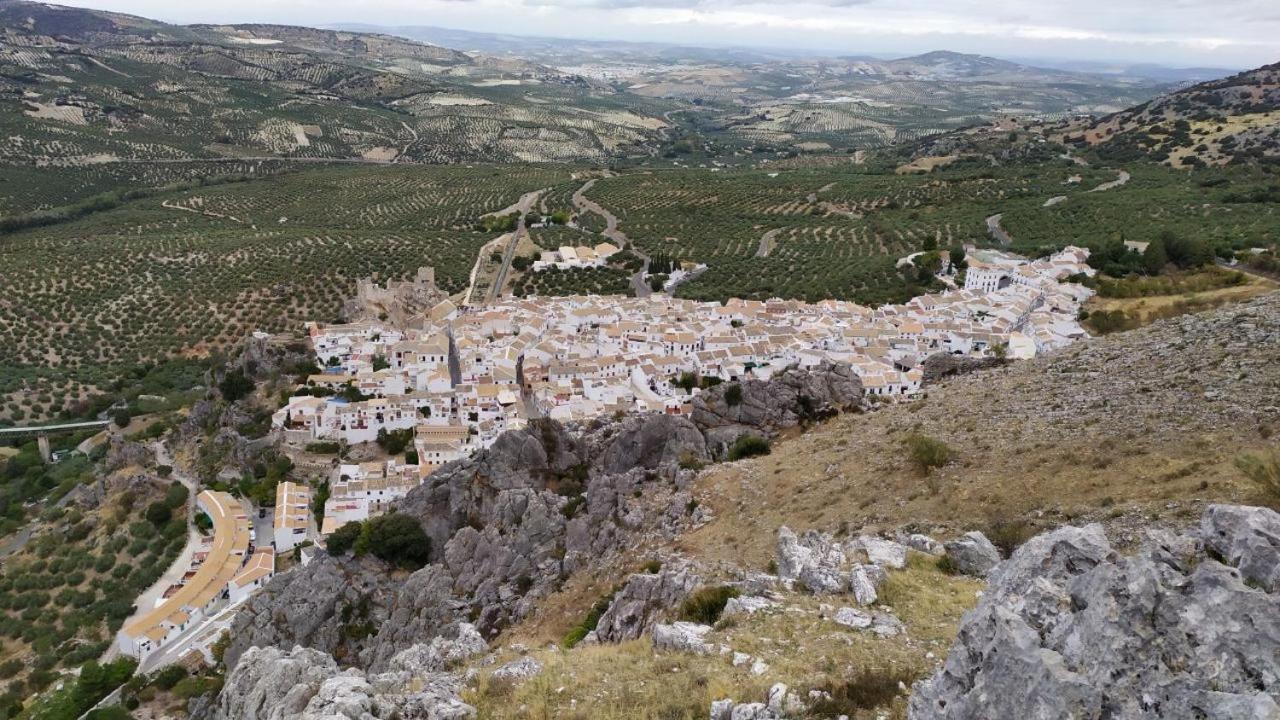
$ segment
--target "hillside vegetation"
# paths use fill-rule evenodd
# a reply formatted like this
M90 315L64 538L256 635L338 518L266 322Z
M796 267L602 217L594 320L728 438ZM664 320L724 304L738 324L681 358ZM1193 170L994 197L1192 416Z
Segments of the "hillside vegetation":
M1160 97L1129 110L1104 118L1086 129L1079 139L1096 149L1101 156L1113 160L1133 159L1145 155L1175 167L1280 159L1280 64L1273 64Z

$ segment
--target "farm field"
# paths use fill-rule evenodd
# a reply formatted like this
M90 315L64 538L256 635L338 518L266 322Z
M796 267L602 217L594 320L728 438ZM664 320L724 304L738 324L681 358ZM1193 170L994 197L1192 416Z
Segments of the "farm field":
M305 319L335 320L359 277L404 278L426 264L435 266L440 287L453 293L464 289L480 248L496 236L472 229L480 215L510 206L524 193L564 181L567 169L524 166L519 168L463 167L346 168L322 169L265 180L199 188L143 198L75 221L0 236L0 284L7 288L0 307L0 420L19 421L51 416L137 365L155 362L179 353L200 356L217 352L254 331L295 331Z
M717 171L689 169L631 173L600 180L588 195L618 216L621 228L644 253L708 264L709 271L679 289L678 295L702 299L790 297L813 301L833 297L873 304L903 300L924 290L894 270L897 258L925 249L991 243L984 220L999 212L1018 249L1031 252L1073 244L1085 246L1109 240L1151 240L1166 232L1200 235L1220 247L1241 248L1274 243L1280 220L1275 204L1251 200L1276 182L1266 170L1255 168L1206 169L1193 174L1140 163L1129 169L1130 183L1106 191L1092 192L1117 178L1118 168L1098 165L1081 166L1069 158L1050 157L996 166L979 158L965 158L927 174L899 175L884 163L768 170ZM1050 198L1064 198L1046 208Z

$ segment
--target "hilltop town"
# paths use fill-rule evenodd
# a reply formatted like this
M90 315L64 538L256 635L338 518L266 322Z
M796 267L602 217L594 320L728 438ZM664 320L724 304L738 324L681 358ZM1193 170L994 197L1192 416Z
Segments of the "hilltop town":
M847 302L755 301L699 302L658 295L647 298L600 296L506 298L484 307L462 309L446 298L409 316L396 312L402 323L374 319L340 325L306 324L318 364L325 371L311 376L271 419L287 446L302 451L374 443L395 450L390 458L342 463L335 469L320 531L325 536L345 524L378 514L440 467L491 446L503 432L524 429L530 420L543 417L569 423L628 413L690 414L694 396L721 383L770 378L788 367L813 368L829 363L848 363L874 403L914 398L921 392L924 359L939 354L971 358L1029 359L1085 336L1077 317L1091 290L1068 279L1092 275L1087 250L1071 247L1036 262L998 251L971 251L963 289L918 297L905 304L870 308ZM378 291L362 283L365 297Z

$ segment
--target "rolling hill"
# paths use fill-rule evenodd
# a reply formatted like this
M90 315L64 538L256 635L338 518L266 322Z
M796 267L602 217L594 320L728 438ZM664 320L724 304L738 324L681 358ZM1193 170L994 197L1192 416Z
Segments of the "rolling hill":
M6 139L0 143L0 163L24 165L83 167L123 161L165 163L202 159L273 158L375 162L570 161L594 162L633 152L647 152L664 123L655 117L667 104L620 102L614 89L530 63L478 57L440 47L385 36L278 26L175 26L130 16L23 2L0 2L0 126Z
M1088 126L1075 140L1096 148L1107 158L1124 159L1148 155L1154 159L1175 166L1184 166L1280 159L1280 62L1199 85L1157 98L1126 111L1114 114Z

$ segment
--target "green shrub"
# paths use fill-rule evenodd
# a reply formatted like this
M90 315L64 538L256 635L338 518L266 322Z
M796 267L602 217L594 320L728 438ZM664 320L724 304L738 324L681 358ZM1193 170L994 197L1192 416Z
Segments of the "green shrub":
M686 621L709 625L714 625L722 613L729 599L739 597L740 591L734 587L725 585L700 589L684 601L679 610L679 618Z
M727 387L724 394L725 403L730 407L734 407L742 403L742 387L736 383Z
M932 469L944 466L951 460L952 450L942 441L916 433L909 436L905 441L912 464L924 474L928 474Z
M363 525L361 522L349 522L340 527L327 538L325 545L327 552L331 555L337 557L345 554L353 549L361 534Z
M769 441L762 437L751 435L744 435L736 440L730 447L728 453L728 461L734 461L751 457L767 455L771 453Z
M1035 528L1025 520L997 517L989 521L983 532L988 538L1002 553L1005 558L1010 557L1015 550L1036 534Z
M152 684L163 690L170 690L180 681L187 677L188 673L186 669L179 665L170 665L155 673L151 681Z
M157 501L150 504L147 509L144 516L149 523L154 527L160 527L166 525L172 517L172 511L169 505L161 501Z
M425 565L430 559L430 541L417 520L407 515L392 513L372 518L364 523L354 547L357 554L369 553L385 561L406 569L415 570Z
M562 646L566 649L571 649L583 640L588 634L596 629L600 619L608 609L614 596L614 592L603 597L596 602L586 616L580 623L569 630L562 639Z

